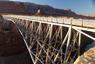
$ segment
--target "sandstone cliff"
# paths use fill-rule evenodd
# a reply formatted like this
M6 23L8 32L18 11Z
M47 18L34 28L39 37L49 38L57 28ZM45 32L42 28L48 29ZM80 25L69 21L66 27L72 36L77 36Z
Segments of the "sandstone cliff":
M71 16L76 16L77 14L73 12L69 9L56 9L48 5L40 5L32 3L25 2L24 5L25 5L25 9L32 13L36 14L39 9L43 12L47 13L48 15L52 14L51 15L64 16L64 15ZM16 1L16 3L17 3L17 2Z
M10 27L8 27L12 30L2 30L3 26L2 28L3 24L3 23L4 22L0 21L0 56L4 56L9 55L18 54L26 50L27 50L22 37L20 33L19 32L19 31L15 25L15 24L11 22Z
M18 54L26 50L27 50L26 47L26 46L20 33L19 32L19 31L15 24L11 22L8 29L6 30L7 29L3 29L3 22L1 14L0 16L0 56L5 56L9 55ZM9 29L11 30L8 30Z
M95 19L95 15L81 15L77 14L69 9L57 9L52 7L48 5L40 5L32 3L24 2L25 8L27 10L32 13L38 15L36 14L39 9L43 12L47 14L47 15L58 16L67 16L79 18L91 19Z
M55 13L43 11L39 9L35 15L46 16L71 16L66 14Z
M24 3L21 3L17 4L11 1L7 2L0 2L0 13L3 13L7 14L5 13L14 14L33 14L29 12L25 9L25 8L23 4Z
M57 9L52 7L48 5L41 5L33 3L25 2L21 2L23 3L24 3L25 9L30 12L34 14L35 16L35 14L38 15L43 15L44 12L44 15L51 16L65 16L69 17L67 16L71 17L80 18L91 19L95 19L95 15L92 15L88 16L90 15L86 15L80 14L82 15L77 14L69 9ZM42 12L38 14L38 12L36 11L40 10ZM16 2L14 3L19 4L20 2Z

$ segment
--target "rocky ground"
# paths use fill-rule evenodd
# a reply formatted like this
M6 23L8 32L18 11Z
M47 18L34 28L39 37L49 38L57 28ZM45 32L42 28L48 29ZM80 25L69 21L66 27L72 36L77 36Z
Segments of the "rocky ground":
M77 58L75 62L74 63L70 62L64 63L62 64L95 64L95 47L91 48L87 51L83 53L85 54L83 54Z
M76 64L95 64L95 47L91 48L86 52L82 55L77 58L77 60L73 63Z
M10 23L9 29L3 29L2 25L3 23L1 20L0 25L1 25L0 28L1 29L0 32L0 56L7 56L17 54L22 52L26 50L26 47L24 43L23 39L18 30L16 26L12 23Z

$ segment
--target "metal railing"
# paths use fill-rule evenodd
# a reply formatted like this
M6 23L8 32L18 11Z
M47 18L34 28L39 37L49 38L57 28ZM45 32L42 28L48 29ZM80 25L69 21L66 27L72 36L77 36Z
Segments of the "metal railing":
M30 20L40 21L51 22L56 23L69 24L76 25L76 26L89 27L95 28L95 20L81 19L76 19L64 18L50 17L45 17L33 16L29 16L15 15L3 15L3 17L9 17L21 19L28 20L32 21Z

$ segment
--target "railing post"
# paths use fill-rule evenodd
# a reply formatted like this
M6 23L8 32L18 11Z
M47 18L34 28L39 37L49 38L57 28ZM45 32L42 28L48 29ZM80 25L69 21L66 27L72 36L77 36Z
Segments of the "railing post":
M72 18L71 20L71 27L72 25Z
M83 26L83 18L82 20L82 28Z

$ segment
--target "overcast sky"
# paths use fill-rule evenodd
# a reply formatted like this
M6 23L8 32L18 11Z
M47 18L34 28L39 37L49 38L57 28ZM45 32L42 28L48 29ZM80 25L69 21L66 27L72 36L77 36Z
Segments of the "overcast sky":
M55 8L64 9L70 9L76 13L79 14L95 14L95 3L94 5L93 0L10 0L13 1L18 1L25 2L29 2L37 4L45 5L49 5Z

